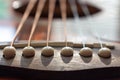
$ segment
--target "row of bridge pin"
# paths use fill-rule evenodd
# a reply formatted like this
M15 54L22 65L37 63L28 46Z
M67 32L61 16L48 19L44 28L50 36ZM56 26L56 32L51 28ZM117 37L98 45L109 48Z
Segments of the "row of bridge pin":
M11 59L15 57L16 53L16 51L15 47L11 46L8 46L4 48L3 51L3 57L7 59ZM22 52L22 56L26 57L27 58L34 57L35 53L35 49L31 46L28 46L24 48ZM50 57L54 55L54 48L50 47L51 46L48 46L44 47L41 51L41 55L46 57ZM102 48L98 51L98 55L101 57L105 58L109 58L111 55L111 50L109 48L105 47ZM60 53L62 56L69 57L73 56L74 51L73 48L69 47L66 47L62 48L62 49ZM80 50L79 54L82 56L87 57L91 57L93 53L92 49L88 47L84 47L81 49Z
M16 49L12 46L8 46L4 48L3 51L3 55L6 59L10 59L15 57L16 53ZM26 15L30 15L29 14L32 9L36 2L35 0L31 0L29 4L28 3L28 8L26 10L25 14L26 14L22 19L24 21L21 21L21 25L19 26L20 28L19 27L17 32L19 32L15 34L18 35L18 34L20 31L22 27L21 26L27 18L27 17ZM35 54L35 50L32 46L28 46L24 48L22 52L22 55L25 57L33 57ZM48 57L53 56L54 54L54 49L52 47L48 46L47 46L43 48L41 52L42 55ZM93 51L92 50L92 49L88 47L84 47L80 50L79 54L82 56L87 57L92 56ZM104 47L100 49L98 53L99 56L106 58L106 57L110 57L111 55L111 50L108 48L107 48ZM64 24L65 25L66 25L66 2L65 0L60 0L61 5L61 9L62 17ZM74 52L72 48L70 47L65 47L63 48L62 48L61 52L60 52L62 56L66 56L67 57L72 56ZM54 13L51 13L52 16L50 16L50 23L52 20L53 14ZM54 11L54 7L56 6L50 6L50 8L52 7L52 10L53 11ZM35 17L35 23L37 23L38 15L36 19ZM36 12L36 16L38 12L39 14L42 10L39 11L39 10ZM39 4L44 4L45 1L40 0L43 1ZM40 7L42 6L38 6L38 9L43 7L44 6ZM48 34L50 30L50 26L48 29ZM15 36L13 40L14 43L14 39L17 37ZM63 30L65 31L63 32L66 32L66 29ZM49 34L47 38L49 39ZM48 25L51 26L51 23ZM90 13L86 14L89 15L89 14ZM67 27L65 26L65 29ZM34 28L33 31L34 33ZM66 38L66 33L65 36ZM34 2L34 5L33 4Z

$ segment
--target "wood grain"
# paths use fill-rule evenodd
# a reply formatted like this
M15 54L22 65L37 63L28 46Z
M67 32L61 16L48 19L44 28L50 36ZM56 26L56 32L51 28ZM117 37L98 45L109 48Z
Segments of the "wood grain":
M3 58L2 54L2 50L0 50L0 59L1 57L0 64L2 65L18 67L25 68L41 70L59 71L66 71L77 70L92 69L96 68L113 67L120 67L120 64L118 63L120 59L120 54L119 56L120 47L119 49L120 44L115 44L115 48L116 47L113 51L112 49L112 57L107 59L101 58L97 55L99 49L93 49L93 53L94 52L92 57L87 58L83 57L80 56L79 53L80 48L74 48L74 56L72 57L64 57L60 55L60 50L61 52L62 47L56 48L55 46L55 53L53 57L43 57L41 54L41 48L36 48L36 52L35 57L29 59L22 57L22 49L17 49L16 57L12 60L7 60Z
M8 76L19 77L23 77L28 76L24 79L29 79L28 75L31 75L32 80L33 80L33 77L35 77L35 79L43 79L48 80L49 78L54 80L57 79L64 79L62 76L66 76L65 80L66 79L70 79L70 74L72 77L73 73L75 76L70 80L79 79L86 80L89 78L90 79L98 79L98 77L100 77L99 79L103 79L107 78L107 79L111 77L112 78L116 78L120 76L120 63L119 65L120 57L120 53L119 55L120 49L120 44L114 42L115 48L116 49L112 50L112 57L107 59L99 57L97 54L97 53L99 49L93 49L93 56L91 57L86 58L79 55L79 50L82 48L73 48L74 50L74 55L71 57L64 57L60 55L60 49L61 51L62 47L54 47L55 51L55 53L53 57L45 57L41 55L41 48L37 48L35 49L36 53L34 57L32 58L26 58L22 57L22 49L24 48L17 49L17 51L16 55L14 59L8 60L4 59L2 55L2 49L0 49L0 67L2 71L7 72L7 73L4 73L4 75L8 75L8 70L10 75ZM88 78L87 77L86 79L85 74L89 74ZM42 77L41 78L38 74L42 75ZM80 78L80 75L84 75L82 76ZM44 76L48 76L47 78ZM62 75L60 76L57 75Z

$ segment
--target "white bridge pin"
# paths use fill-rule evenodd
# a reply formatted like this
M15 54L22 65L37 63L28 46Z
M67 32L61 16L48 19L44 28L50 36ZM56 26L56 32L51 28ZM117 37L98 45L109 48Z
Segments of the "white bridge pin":
M46 57L50 57L54 55L54 49L52 47L48 46L47 46L43 48L41 52L41 56L42 55Z
M27 58L34 57L35 53L35 49L33 47L29 46L28 46L24 48L22 54L22 56L27 57Z
M15 48L11 46L8 46L4 48L3 51L3 57L6 59L11 59L15 57L16 53L16 49Z
M93 52L91 48L87 47L85 47L81 49L79 54L82 56L87 57L91 57Z
M63 49L62 47L61 54L63 56L68 57L73 56L73 49L70 47L64 47Z
M100 49L98 53L99 56L104 58L108 58L111 57L111 50L108 48L104 47Z

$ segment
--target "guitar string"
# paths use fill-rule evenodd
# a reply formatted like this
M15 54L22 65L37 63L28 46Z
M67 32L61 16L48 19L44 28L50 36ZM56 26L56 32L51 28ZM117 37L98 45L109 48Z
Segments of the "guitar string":
M28 5L26 9L25 14L23 16L22 20L21 21L18 27L18 28L15 35L11 43L11 46L13 46L14 42L22 27L23 27L23 25L27 18L28 18L28 16L30 14L30 12L35 4L36 0L30 0L29 4ZM66 4L65 4L66 3L66 0L60 0L60 5L61 5L61 13L62 13L62 18L64 23L64 35L65 35L65 42L67 47L67 33L66 33ZM87 9L87 6L84 4L84 5L82 5L83 12L85 13L85 15L89 16L90 15L89 10ZM102 43L101 41L100 38L98 38L102 48ZM79 2L79 0L78 1L80 4L82 3ZM28 46L31 44L29 43ZM48 43L47 43L48 46ZM41 0L42 1L42 0ZM34 32L34 31L33 32ZM48 40L48 39L47 39ZM30 42L30 41L29 41Z
M65 46L67 46L67 31L66 20L67 16L66 12L67 14L66 9L66 0L59 0L60 2L60 6L62 19L64 26L64 32L65 42Z
M53 18L55 6L56 0L49 0L49 8L48 21L48 25L47 38L47 43L46 41L47 45L46 43L47 47L49 44L48 44L50 36L51 27Z
M41 15L43 8L45 4L45 1L47 0L39 0L39 1L36 12L34 21L32 27L29 38L28 42L28 46L30 46L32 37L34 33L37 26L37 24Z
M76 27L79 27L79 20L80 22L79 15L77 9L77 5L75 1L76 0L69 0L69 1L71 8L74 18L76 25ZM80 36L83 36L82 30L80 28ZM83 47L85 47L85 43L82 39L82 43Z
M91 19L90 12L86 4L87 3L86 0L83 2L82 2L79 0L77 0L79 4L80 4L82 9L84 13L87 17L89 16L88 20L90 28L91 26L92 28L92 24L89 22L93 21ZM98 42L99 42L101 49L103 46L102 42L100 38L100 37L97 32L95 33L98 35L97 39L98 37ZM90 31L92 30L90 29L89 29ZM91 31L91 33L92 33L92 32Z
M24 14L21 20L19 26L18 24L18 28L12 41L11 40L11 45L12 47L17 37L21 30L23 26L23 25L28 17L35 4L37 0L30 0Z

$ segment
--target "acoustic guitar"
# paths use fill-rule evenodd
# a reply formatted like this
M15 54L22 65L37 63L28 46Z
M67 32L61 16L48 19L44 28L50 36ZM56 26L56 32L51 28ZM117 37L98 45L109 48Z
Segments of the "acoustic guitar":
M95 80L108 79L113 80L117 78L119 80L120 76L120 62L119 64L120 58L120 37L119 32L120 34L119 19L119 0L109 1L111 0L53 0L29 0L23 1L25 0L16 1L16 0L12 2L12 7L14 18L15 23L18 33L16 37L10 42L0 42L0 76L6 77L12 77L17 78L17 80L27 79L34 80L46 80L50 79L57 80L61 79L80 80L91 80L89 79ZM11 46L14 47L16 52L14 56L7 58L4 51L7 46ZM32 57L23 52L24 48L29 45L34 49L35 53ZM48 55L52 52L48 51L43 55L43 50L46 46L50 46L54 51L53 55ZM36 28L34 31L32 26L36 22ZM30 40L31 29L34 33ZM20 24L23 20L23 23L20 30ZM64 48L68 51L62 53ZM11 54L9 50L7 55ZM35 16L38 12L38 17ZM68 47L70 49L67 49L64 47ZM104 50L103 48L105 48L105 52ZM30 14L27 16L25 15ZM101 49L103 50L100 52ZM83 54L82 50L83 48Z

